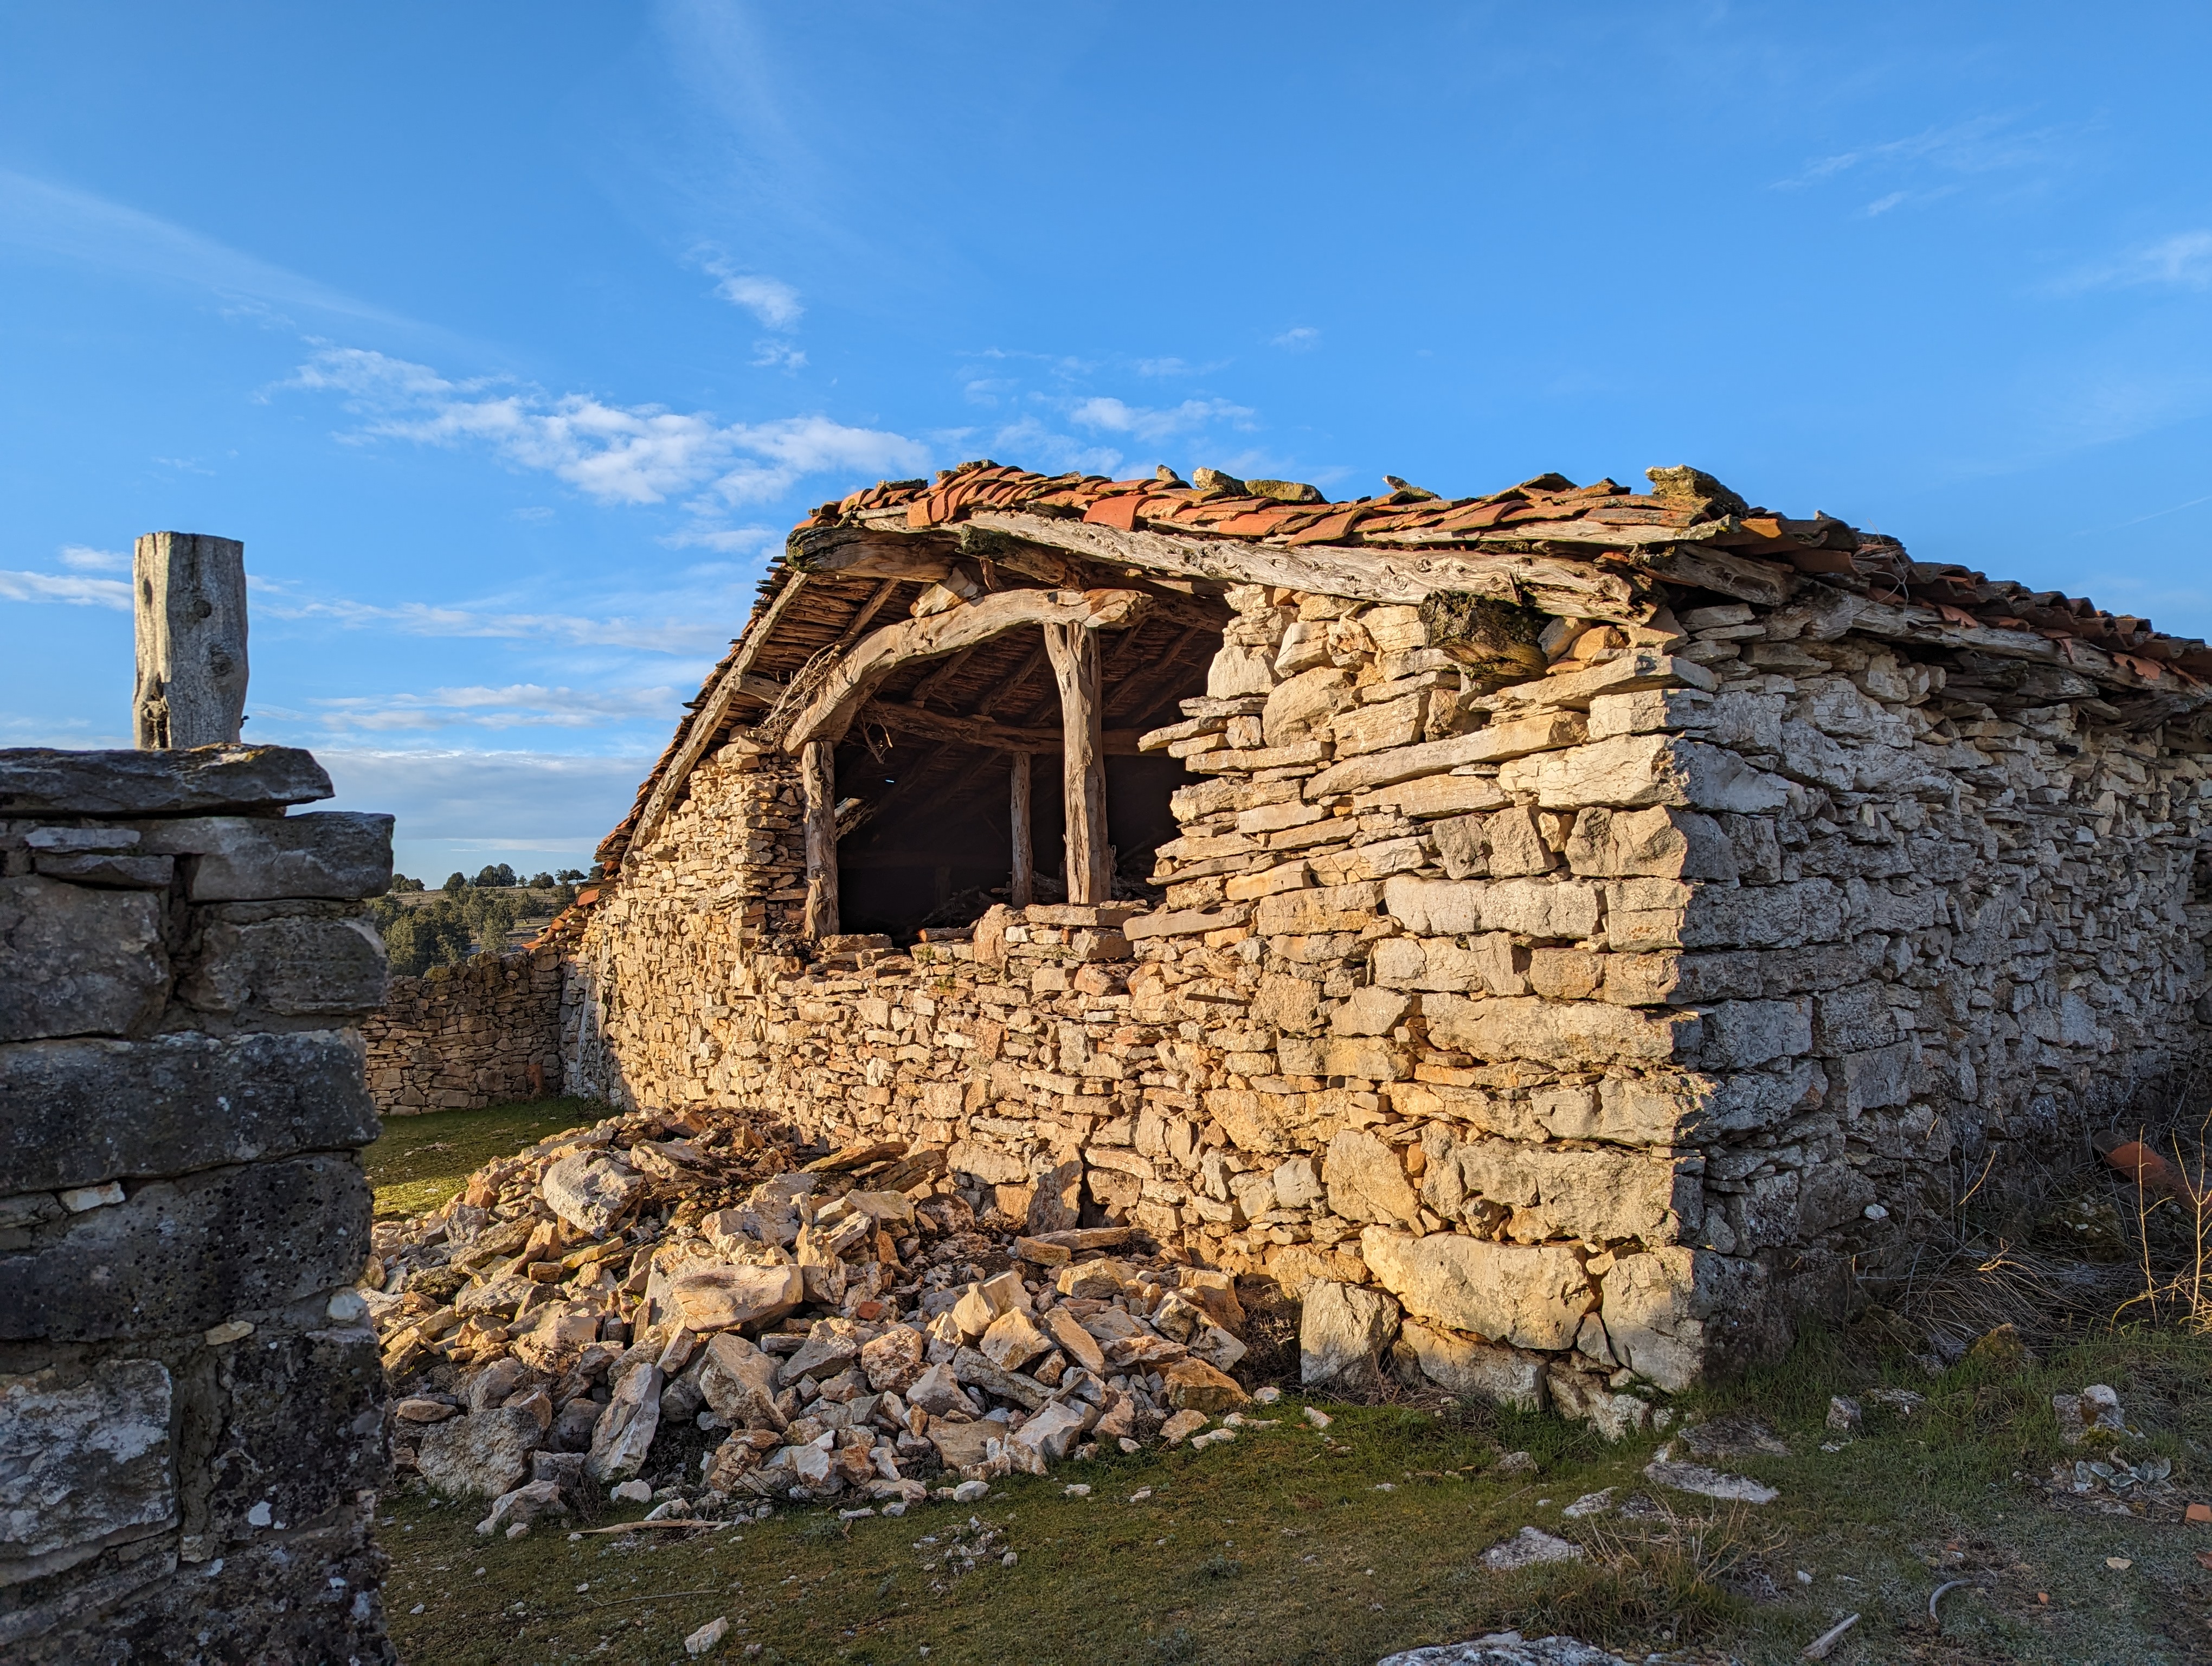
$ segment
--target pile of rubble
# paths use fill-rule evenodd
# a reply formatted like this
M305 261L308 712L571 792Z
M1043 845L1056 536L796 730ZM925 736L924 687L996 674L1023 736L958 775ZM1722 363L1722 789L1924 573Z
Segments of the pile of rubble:
M996 1476L1097 1451L1186 1438L1252 1397L1236 1378L1244 1316L1230 1275L1143 1252L1142 1235L1126 1226L1023 1233L996 1214L981 1223L946 1179L943 1152L875 1141L813 1156L730 1114L641 1112L561 1134L483 1169L444 1207L415 1219L378 1223L362 1288L392 1382L394 1460L439 1491L495 1499L482 1530L520 1535L536 1517L578 1507L591 1486L658 1505L650 1518L707 1521L764 1511L769 1499L904 1507L937 1492L967 1500Z

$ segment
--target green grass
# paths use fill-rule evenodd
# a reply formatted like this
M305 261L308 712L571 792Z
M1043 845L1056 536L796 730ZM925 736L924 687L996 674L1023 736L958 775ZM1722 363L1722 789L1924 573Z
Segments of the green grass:
M1705 1411L1755 1410L1786 1436L1793 1454L1721 1462L1782 1489L1776 1504L1729 1511L1642 1481L1656 1437L1610 1448L1554 1420L1472 1410L1443 1418L1393 1408L1338 1408L1326 1441L1285 1403L1278 1426L1205 1451L1153 1451L1001 1482L988 1501L838 1524L830 1511L786 1510L769 1523L686 1539L568 1537L550 1524L515 1542L474 1535L481 1506L404 1493L390 1501L380 1538L394 1558L386 1596L396 1642L411 1666L490 1666L491 1662L682 1661L681 1638L719 1614L732 1621L721 1656L785 1663L930 1661L933 1666L1367 1666L1389 1651L1515 1626L1532 1636L1564 1630L1640 1660L1648 1651L1723 1649L1745 1663L1781 1665L1846 1611L1865 1616L1838 1662L2160 1663L2212 1659L2212 1581L2192 1558L2212 1532L2057 1510L2030 1486L2058 1456L2049 1393L2110 1381L2185 1482L2212 1432L2212 1343L2147 1333L2084 1344L2045 1367L2006 1375L1970 1365L1939 1380L1908 1379L1932 1404L1911 1420L1876 1416L1866 1437L1832 1454L1820 1451L1827 1393L1867 1381L1826 1341L1809 1342L1781 1365L1701 1396ZM1591 1562L1494 1575L1479 1556L1528 1523L1586 1544ZM930 1535L940 1554L972 1516L1002 1530L1019 1560L954 1577L921 1567ZM1562 1517L1573 1499L1608 1485L1665 1499L1674 1523ZM1925 1612L1937 1583L1972 1572L1982 1585L1945 1598L1940 1630ZM1515 1449L1537 1456L1535 1474L1494 1475L1497 1456Z
M591 1123L613 1113L605 1104L582 1098L545 1098L480 1109L384 1118L382 1136L364 1151L363 1160L374 1189L377 1219L411 1216L434 1208L463 1189L471 1173L488 1162L509 1155L555 1133Z

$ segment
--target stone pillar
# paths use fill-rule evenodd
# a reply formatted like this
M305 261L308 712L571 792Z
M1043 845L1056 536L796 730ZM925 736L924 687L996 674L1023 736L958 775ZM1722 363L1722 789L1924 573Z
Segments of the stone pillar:
M370 1194L356 1152L379 1132L364 1086L358 1022L383 999L385 955L357 905L390 881L390 817L284 812L331 793L327 775L305 751L209 745L191 751L0 751L0 1655L14 1665L191 1659L392 1662L379 1597L382 1560L368 1541L374 1491L386 1480L380 1353L356 1284L369 1248Z
M1106 813L1101 658L1096 633L1080 624L1046 624L1042 629L1060 695L1062 711L1066 899L1070 904L1097 904L1109 901L1111 867Z
M143 535L137 540L134 562L137 672L133 705L135 745L141 749L183 748L240 742L248 678L246 594L241 542L211 536L163 532Z

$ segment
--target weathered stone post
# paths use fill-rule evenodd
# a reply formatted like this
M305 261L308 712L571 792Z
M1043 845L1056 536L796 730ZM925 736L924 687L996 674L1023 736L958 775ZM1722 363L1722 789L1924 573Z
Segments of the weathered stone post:
M371 1195L356 1152L376 1136L356 1025L384 997L385 953L357 903L389 885L391 818L287 809L331 794L329 778L307 753L281 748L0 752L0 1656L13 1665L200 1660L389 1663L368 1511L386 1474L380 1352L356 1285L368 1251Z
M241 542L206 535L158 531L137 539L133 575L137 672L133 702L134 743L141 750L240 743L247 684L247 605Z

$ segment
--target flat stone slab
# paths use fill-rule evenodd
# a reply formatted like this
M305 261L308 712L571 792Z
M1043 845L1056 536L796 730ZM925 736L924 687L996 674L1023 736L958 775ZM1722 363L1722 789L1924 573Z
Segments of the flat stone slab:
M70 751L40 748L0 749L0 817L71 815L109 817L214 813L292 805L331 798L334 791L328 775L307 751L283 747L221 745L177 751Z
M173 1386L167 1369L156 1360L105 1361L82 1379L68 1383L54 1370L0 1378L0 1586L38 1577L94 1556L106 1546L142 1536L173 1521L176 1506L169 1430Z
M198 1034L173 1034L137 1041L74 1039L0 1047L0 1148L10 1152L10 1189L57 1191L133 1177L167 1176L308 1151L362 1146L377 1138L378 1119L363 1083L361 1042L349 1031L313 1031L250 1034L225 1041Z
M1492 1634L1458 1644L1420 1648L1392 1655L1377 1663L1377 1666L1630 1666L1621 1657L1566 1636L1555 1636L1525 1641L1516 1631Z

